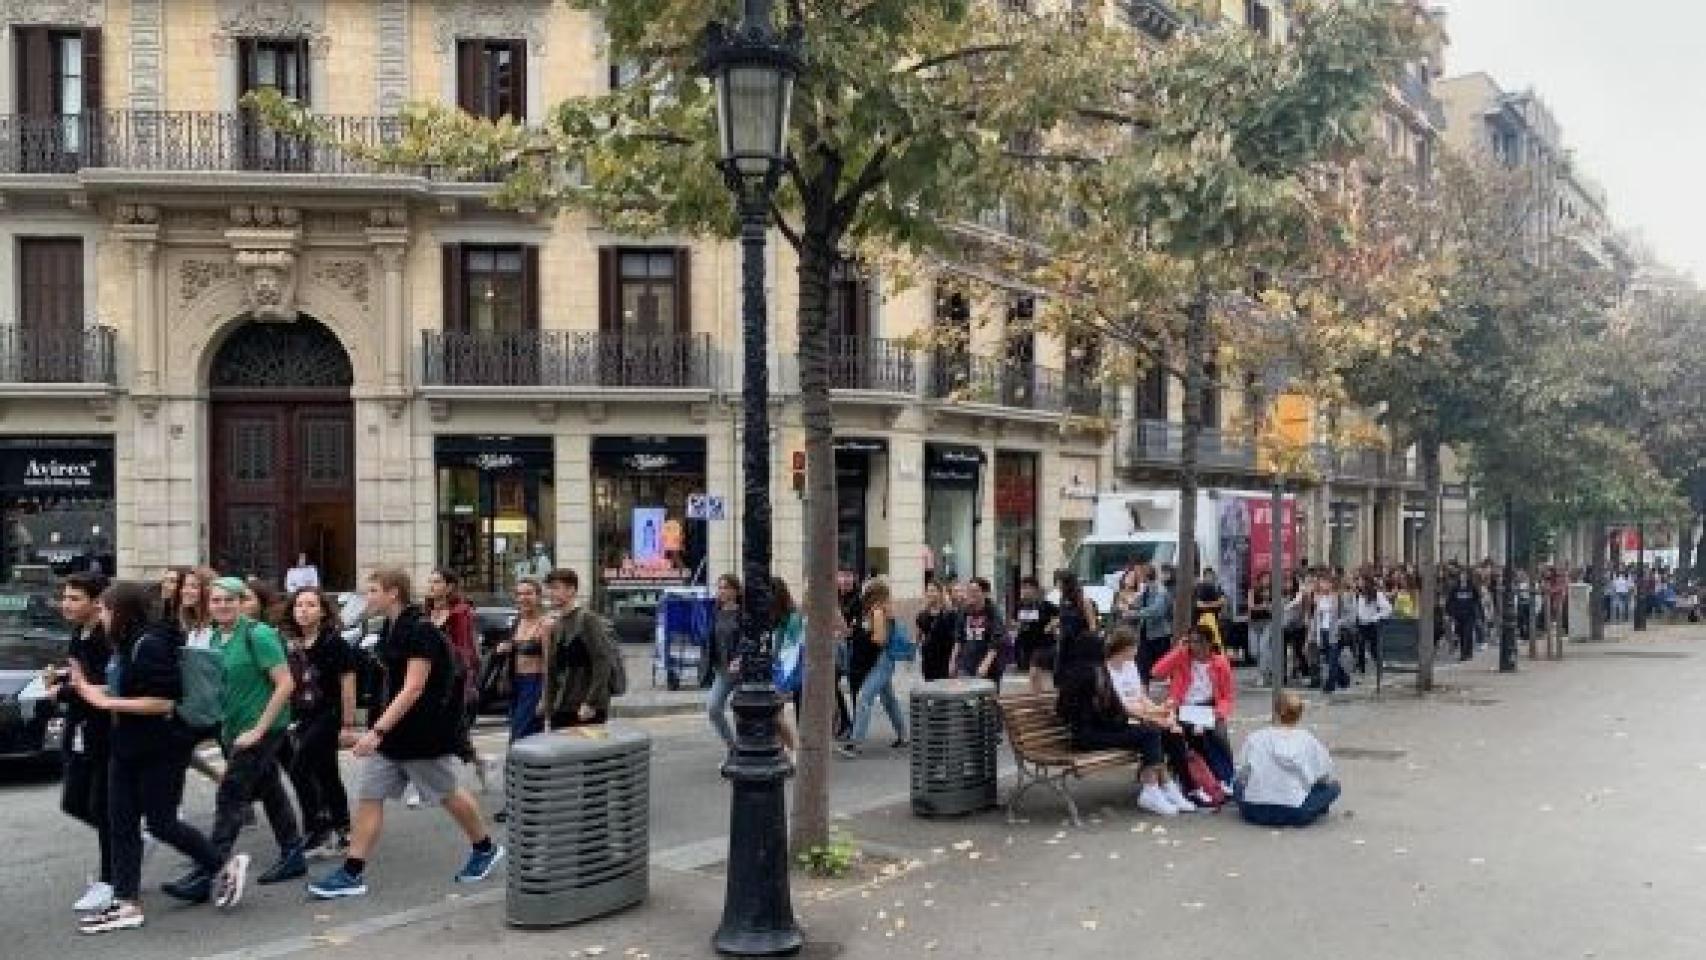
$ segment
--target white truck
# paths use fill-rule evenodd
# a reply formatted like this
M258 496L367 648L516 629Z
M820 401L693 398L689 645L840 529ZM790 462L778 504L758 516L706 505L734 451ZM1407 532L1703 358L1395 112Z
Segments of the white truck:
M1068 565L1103 615L1110 611L1120 575L1133 563L1179 564L1180 494L1175 490L1141 490L1103 493L1096 498L1091 532L1077 547ZM1200 564L1214 567L1233 617L1239 613L1253 560L1257 570L1269 568L1271 495L1263 492L1212 489L1200 491L1196 499L1196 539ZM1294 497L1286 496L1282 518L1286 567L1295 564ZM1182 572L1181 579L1188 584L1195 578L1192 572Z

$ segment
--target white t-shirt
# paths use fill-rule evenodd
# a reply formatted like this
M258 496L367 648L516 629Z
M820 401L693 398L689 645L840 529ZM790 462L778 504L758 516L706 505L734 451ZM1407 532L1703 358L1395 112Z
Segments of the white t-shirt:
M208 650L211 646L212 629L211 625L187 630L185 646L192 649Z
M1377 592L1375 599L1371 601L1361 593L1357 594L1356 615L1358 624L1374 624L1386 619L1392 615L1392 607L1384 592Z
M1316 596L1316 629L1320 632L1329 632L1336 626L1335 619L1338 607L1338 596L1333 594L1325 594Z
M1194 705L1212 703L1214 699L1212 681L1210 677L1208 661L1200 662L1193 660L1191 664L1191 680L1181 704Z
M1622 575L1618 575L1613 582L1613 589L1615 593L1624 594L1631 592L1632 584L1630 578Z
M1327 750L1308 729L1271 726L1250 734L1243 743L1239 764L1242 799L1248 803L1275 805L1294 808L1300 806L1313 786L1333 774L1333 763Z
M1116 667L1110 664L1109 669L1113 687L1122 700L1133 699L1146 696L1144 685L1135 661L1128 661Z

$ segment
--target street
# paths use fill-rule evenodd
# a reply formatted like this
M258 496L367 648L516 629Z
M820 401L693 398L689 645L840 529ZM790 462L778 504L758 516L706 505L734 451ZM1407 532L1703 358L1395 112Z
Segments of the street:
M796 880L795 899L814 955L1008 958L1063 947L1076 956L1129 956L1134 942L1168 957L1686 958L1706 935L1706 919L1695 909L1706 836L1686 799L1706 776L1706 749L1677 734L1706 723L1706 629L1671 627L1601 645L1571 644L1564 663L1524 663L1516 676L1498 676L1490 653L1442 675L1444 691L1422 702L1400 686L1376 701L1366 685L1332 705L1313 702L1307 719L1334 751L1347 795L1328 823L1312 830L1281 833L1247 827L1227 812L1166 821L1137 816L1124 777L1103 777L1076 787L1091 821L1074 831L1052 799L1035 794L1026 821L1009 827L998 810L964 820L930 821L910 815L903 755L878 747L855 765L836 765L836 803L845 831L877 860L848 881ZM642 907L560 931L514 931L503 924L502 880L459 891L448 882L461 850L439 813L395 808L374 866L371 898L327 905L306 902L298 886L259 889L233 914L171 906L157 894L144 932L100 938L77 938L69 909L93 849L88 836L57 813L54 784L12 779L2 785L9 812L0 839L13 854L0 881L8 959L331 956L357 952L369 960L592 956L706 957L720 908L727 791L717 774L718 753L699 715L635 720L655 737L652 892ZM1263 695L1245 690L1239 727L1246 731L1263 710ZM146 867L152 884L176 871L176 855L162 851ZM246 848L262 857L271 853L264 828L245 833ZM188 805L205 816L211 794L198 783Z

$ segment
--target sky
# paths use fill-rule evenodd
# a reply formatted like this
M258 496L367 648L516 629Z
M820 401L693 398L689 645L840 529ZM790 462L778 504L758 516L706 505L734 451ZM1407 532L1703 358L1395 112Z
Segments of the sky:
M1706 280L1706 115L1699 86L1706 69L1706 5L1694 0L1436 0L1448 13L1447 76L1485 70L1507 91L1532 88L1549 105L1582 169L1606 188L1613 223L1631 232L1663 262Z

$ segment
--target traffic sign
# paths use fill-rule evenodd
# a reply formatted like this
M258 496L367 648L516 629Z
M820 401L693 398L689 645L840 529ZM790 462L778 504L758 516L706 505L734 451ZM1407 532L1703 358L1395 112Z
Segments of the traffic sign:
M726 520L726 505L724 496L699 493L689 495L687 506L688 519L712 521Z

